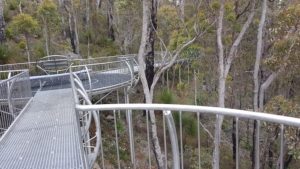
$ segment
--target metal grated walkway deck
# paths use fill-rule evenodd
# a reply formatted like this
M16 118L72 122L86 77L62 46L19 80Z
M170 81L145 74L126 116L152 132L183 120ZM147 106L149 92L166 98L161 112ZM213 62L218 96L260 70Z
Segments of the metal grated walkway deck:
M84 158L82 152L77 123L75 114L72 90L70 89L62 89L47 91L41 91L36 94L25 112L22 113L16 122L6 134L7 135L0 140L0 169L10 169L14 168L31 169L38 169L42 168L47 169L76 169L85 168Z

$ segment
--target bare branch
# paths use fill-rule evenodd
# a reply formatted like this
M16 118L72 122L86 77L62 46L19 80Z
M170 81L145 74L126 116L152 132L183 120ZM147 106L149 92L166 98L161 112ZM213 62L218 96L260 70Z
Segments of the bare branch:
M209 136L213 141L214 139L214 138L210 131L200 122L199 123L202 127L204 130L205 131L206 131Z
M173 52L174 53L172 58L171 59L167 64L165 61L157 71L154 76L152 85L151 86L151 90L150 88L151 94L154 90L155 86L157 83L162 73L171 67L176 61L182 51L183 50L188 46L192 44L196 39L202 36L215 24L216 20L202 32L201 33L196 35L195 37L184 44ZM168 51L167 49L166 55L168 55Z
M278 76L280 73L284 71L288 64L286 64L287 60L291 57L290 56L292 49L296 43L295 39L290 47L287 55L285 55L283 63L284 63L277 71L273 72L272 73L265 81L261 86L260 88L259 103L259 111L263 111L264 107L264 93L265 91Z
M244 13L248 11L248 9L250 6L252 0L249 0L247 6L241 11L243 12L237 13L236 20L238 20Z
M226 77L227 76L231 66L233 60L235 55L233 54L236 52L237 48L239 45L245 33L249 27L253 19L255 14L255 9L254 11L255 5L254 1L253 3L252 1L252 6L250 15L248 16L247 20L244 24L241 31L240 32L238 36L235 40L231 48L227 59L226 60L225 66L224 77Z

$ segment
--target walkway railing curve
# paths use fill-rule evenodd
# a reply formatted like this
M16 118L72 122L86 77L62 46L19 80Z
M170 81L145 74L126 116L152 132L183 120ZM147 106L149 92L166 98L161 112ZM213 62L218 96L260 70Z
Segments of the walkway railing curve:
M92 168L94 163L96 160L99 153L98 152L103 150L102 144L101 131L99 117L96 111L85 111L87 112L80 111L76 111L76 115L78 120L78 124L80 128L80 133L82 140L83 144L83 148L85 156L87 162L88 168ZM87 105L92 105L89 96L86 91L80 79L76 74L77 73L70 73L70 79L75 101L76 104ZM95 132L92 132L91 129L93 127L96 129ZM103 157L103 151L101 154L102 154Z
M90 93L96 94L100 93L104 93L121 87L128 86L134 86L138 79L134 71L134 62L133 58L126 58L122 59L119 59L116 61L100 63L94 63L82 65L72 65L70 68L71 72L83 72L81 73L77 73L78 76L83 83L84 88Z
M185 130L183 128L183 117L189 115L196 120L197 130L196 138L197 142L194 148L197 152L198 159L196 164L200 168L204 168L201 157L201 136L200 131L209 131L204 126L200 116L210 116L215 117L215 115L220 115L235 119L236 123L235 133L236 135L236 143L234 143L236 147L236 154L235 168L239 169L241 166L241 158L240 154L241 148L240 141L242 133L242 124L245 125L243 121L254 120L258 121L258 124L255 138L257 147L255 151L255 156L261 157L261 141L264 136L266 131L262 131L265 127L266 123L277 126L279 130L278 136L279 134L278 140L280 148L276 150L279 155L278 158L278 165L280 169L284 169L284 160L286 153L285 149L288 137L291 137L287 134L286 136L285 130L293 128L298 131L300 127L300 119L296 118L259 112L254 112L242 110L214 107L183 105L161 104L115 104L93 105L84 105L76 104L76 110L81 112L98 111L102 113L114 112L119 111L124 112L129 110L138 113L138 114L154 110L157 114L159 116L158 112L161 112L163 117L163 124L157 126L164 126L158 130L163 130L163 138L159 139L163 141L163 151L165 163L166 165L170 164L170 160L166 157L172 156L172 166L166 166L167 169L168 167L175 168L186 168L183 166L187 165L186 158L184 138L183 138ZM152 149L151 146L150 135L149 122L146 115L147 126L148 148L148 164L141 168L151 168L153 162L150 162L155 158L151 154ZM168 114L172 115L176 114L176 124L171 124L174 122L169 122ZM166 137L166 124L168 124L170 136ZM166 140L170 140L172 144L171 149ZM116 142L120 141L116 133ZM121 149L116 143L116 150ZM118 160L118 168L120 168L120 160ZM168 153L169 148L174 153ZM178 142L179 146L174 145ZM173 131L175 135L171 135ZM177 136L176 131L179 132ZM134 149L138 152L137 148ZM140 118L143 116L137 116ZM259 166L259 160L257 166ZM211 137L213 139L212 134ZM142 167L140 166L136 168Z
M0 138L10 126L19 114L29 101L32 97L31 87L30 82L28 70L21 70L19 71L0 71L1 76L4 77L6 73L6 75L7 79L3 80L3 78L0 82Z

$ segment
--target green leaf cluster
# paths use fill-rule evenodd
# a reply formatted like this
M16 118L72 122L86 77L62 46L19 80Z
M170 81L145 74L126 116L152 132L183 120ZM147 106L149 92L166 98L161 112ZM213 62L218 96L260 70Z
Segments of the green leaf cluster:
M38 24L37 20L33 18L33 17L28 14L18 14L17 16L13 17L11 24L9 26L9 32L10 32L15 35L21 35L19 34L28 35L34 33L38 30Z
M59 19L59 15L57 11L57 5L51 0L44 0L40 6L39 6L37 11L38 17L42 22L45 26L46 25L49 30L53 30L57 29L60 22Z

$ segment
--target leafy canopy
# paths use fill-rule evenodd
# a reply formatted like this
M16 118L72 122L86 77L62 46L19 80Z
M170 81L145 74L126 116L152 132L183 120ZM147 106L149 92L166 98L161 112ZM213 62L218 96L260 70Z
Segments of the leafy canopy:
M42 17L46 20L52 20L58 17L57 9L57 5L51 0L44 0L40 6L39 6L37 11L40 17Z
M12 32L12 33L17 35L19 34L23 34L25 35L34 33L38 28L38 23L36 19L35 19L31 16L27 14L20 14L16 16L12 19L11 25L10 23L9 28Z

